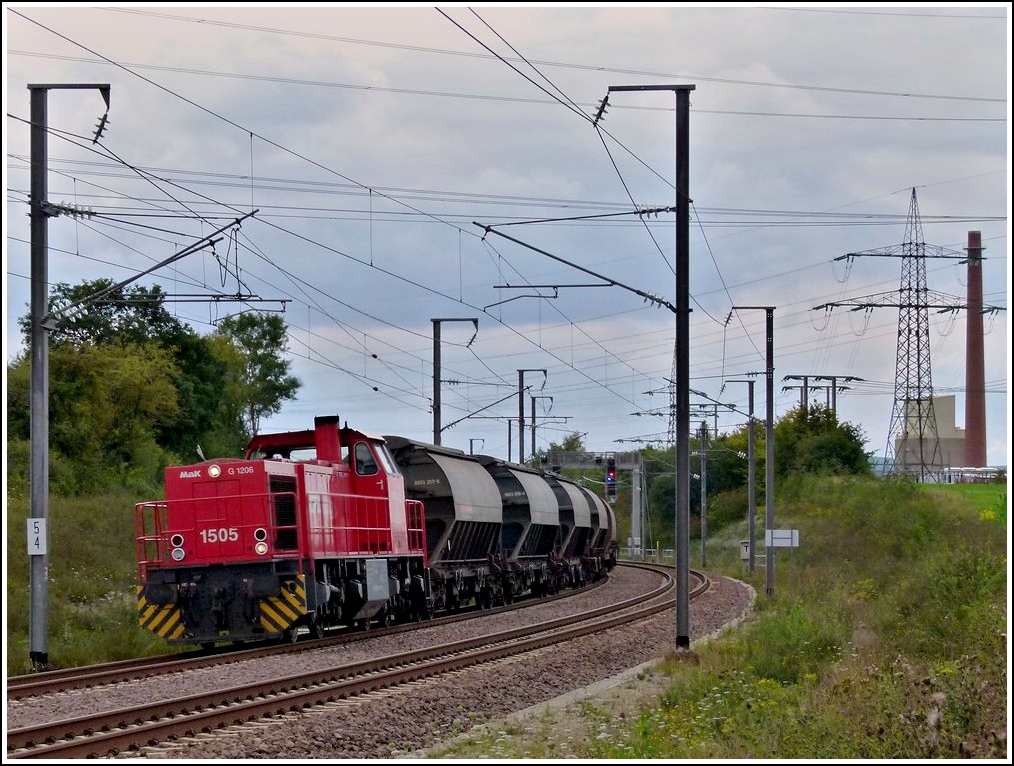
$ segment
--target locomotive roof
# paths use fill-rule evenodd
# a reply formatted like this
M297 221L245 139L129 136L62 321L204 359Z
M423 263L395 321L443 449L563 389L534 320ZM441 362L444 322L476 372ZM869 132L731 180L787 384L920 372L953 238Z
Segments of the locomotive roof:
M293 449L309 449L317 446L315 428L306 430L268 433L263 433L253 436L246 447L245 454L249 454L264 447L285 447ZM340 430L342 434L355 433L360 434L368 439L380 442L386 442L385 436L344 426Z

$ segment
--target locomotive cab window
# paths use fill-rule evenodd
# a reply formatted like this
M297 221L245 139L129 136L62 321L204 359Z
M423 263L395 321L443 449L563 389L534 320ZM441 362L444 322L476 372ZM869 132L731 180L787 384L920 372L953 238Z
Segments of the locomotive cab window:
M385 443L375 443L376 451L383 465L385 470L388 475L398 475L400 472L394 459Z
M281 459L299 462L314 460L316 457L316 447L296 447L292 448L284 447L269 447L264 449L252 452L249 457L250 460L263 460L267 459L276 460Z
M354 450L356 471L359 475L369 476L379 472L379 468L367 443L363 442L359 442L355 446Z

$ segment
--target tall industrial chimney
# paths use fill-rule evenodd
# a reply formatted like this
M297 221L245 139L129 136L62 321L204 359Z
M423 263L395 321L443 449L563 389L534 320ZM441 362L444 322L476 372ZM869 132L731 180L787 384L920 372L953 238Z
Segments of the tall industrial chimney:
M966 353L965 409L965 442L964 463L965 467L987 467L986 440L984 360L981 231L968 231Z

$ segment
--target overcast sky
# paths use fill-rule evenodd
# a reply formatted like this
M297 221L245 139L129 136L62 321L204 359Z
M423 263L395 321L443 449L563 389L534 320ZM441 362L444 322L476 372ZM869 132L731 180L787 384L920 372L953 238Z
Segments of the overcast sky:
M1005 466L1009 441L1008 377L1010 4L756 6L659 4L546 5L125 5L115 8L5 3L5 341L8 360L23 347L16 321L29 310L29 84L110 84L108 120L97 144L92 138L106 107L98 89L48 90L48 201L92 209L95 215L49 219L49 282L103 279L160 286L176 299L168 307L202 334L229 313L284 310L293 373L303 382L297 399L262 424L262 431L309 429L315 416L335 414L359 429L433 442L434 318L441 329L441 443L467 451L518 458L519 377L526 427L535 404L537 450L578 431L593 452L628 451L667 441L675 330L674 312L643 297L648 293L675 305L676 98L672 90L612 90L632 86L692 85L689 129L691 417L727 432L744 424L751 378L757 417L765 417L766 310L773 306L775 418L798 406L804 375L815 403L825 403L832 382L839 419L859 426L876 455L886 448L894 399L899 321L897 303L913 188L925 244L950 258L927 259L924 276L933 299L956 310L929 312L933 392L955 398L955 426L964 427L966 266L961 263L970 230L982 232L985 305L985 357L988 463ZM149 270L240 218L215 245Z

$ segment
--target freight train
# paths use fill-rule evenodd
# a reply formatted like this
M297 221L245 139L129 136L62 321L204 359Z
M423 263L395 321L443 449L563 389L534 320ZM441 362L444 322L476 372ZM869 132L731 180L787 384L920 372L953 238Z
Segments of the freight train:
M244 455L165 469L165 499L135 505L138 581L138 624L172 644L204 646L259 640L295 641L302 630L321 638L330 627L359 628L420 620L469 607L487 608L507 604L526 596L541 597L603 579L616 564L616 515L601 498L569 479L501 460L395 436L378 436L340 425L337 416L316 417L313 430L256 435Z

